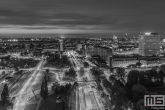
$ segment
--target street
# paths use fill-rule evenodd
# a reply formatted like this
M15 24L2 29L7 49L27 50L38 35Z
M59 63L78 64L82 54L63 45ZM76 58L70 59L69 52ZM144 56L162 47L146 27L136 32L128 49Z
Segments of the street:
M105 110L104 106L101 100L101 95L96 88L97 87L93 88L93 85L97 85L96 84L93 80L93 78L90 72L90 68L84 68L85 74L81 77L79 77L79 71L77 72L78 76L77 78L78 82L81 81L81 83L79 83L79 88L77 90L78 96L76 97L79 97L77 101L76 100L77 108L79 107L79 110ZM76 70L84 66L78 61L80 60L77 60L72 52L69 53L74 56L72 57L71 58L72 62L76 63L75 64L75 68ZM86 81L83 81L83 77L87 77L88 84Z

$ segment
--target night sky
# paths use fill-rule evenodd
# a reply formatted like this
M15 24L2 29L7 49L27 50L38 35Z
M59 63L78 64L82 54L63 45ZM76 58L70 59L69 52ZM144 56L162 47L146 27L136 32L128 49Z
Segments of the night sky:
M111 36L113 35L124 36L124 33L130 33L130 36L137 36L141 32L158 32L163 37L165 34L165 0L0 0L0 35L29 34L45 34L43 35L52 34L57 34L61 35L70 34L90 34L107 35Z

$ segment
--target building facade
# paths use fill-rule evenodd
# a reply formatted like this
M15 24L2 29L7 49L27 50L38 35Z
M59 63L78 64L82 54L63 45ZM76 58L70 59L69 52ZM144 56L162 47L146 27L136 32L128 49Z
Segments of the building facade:
M88 45L86 50L87 56L89 56L98 55L107 62L108 65L109 63L109 59L112 55L112 49L107 47L102 46L98 46Z
M139 54L143 56L154 56L152 55L156 56L159 56L160 52L160 35L157 33L140 33L139 38Z
M80 51L82 48L82 44L78 44L77 47L77 51Z

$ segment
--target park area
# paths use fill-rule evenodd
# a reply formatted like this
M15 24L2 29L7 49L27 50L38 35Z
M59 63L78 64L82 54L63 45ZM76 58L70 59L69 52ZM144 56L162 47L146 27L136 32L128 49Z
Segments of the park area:
M59 68L63 67L64 68L71 67L71 64L67 56L65 55L64 55L60 58L58 58L58 55L54 55L56 56L50 56L47 58L47 62L44 67L54 67Z

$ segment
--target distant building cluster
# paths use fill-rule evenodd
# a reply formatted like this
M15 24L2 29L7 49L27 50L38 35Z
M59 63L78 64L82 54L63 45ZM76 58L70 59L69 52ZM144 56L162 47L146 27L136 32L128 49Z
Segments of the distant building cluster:
M75 50L80 52L82 56L89 57L97 56L97 55L109 65L110 59L110 57L114 57L116 55L120 56L121 55L128 56L130 57L135 55L136 56L137 54L141 56L160 56L164 53L165 55L165 40L161 40L159 34L157 33L153 33L149 32L147 33L140 33L139 37L131 37L130 38L129 33L124 34L126 35L122 37L116 37L118 36L114 35L110 38L58 38L16 38L18 39L12 38L6 38L0 39L0 52L1 54L6 53L19 53L22 55L28 55L28 54L36 57L41 56L46 52L56 53L60 53L61 56L64 51L72 50ZM117 60L113 60L112 64L119 65L122 61L118 62ZM131 63L137 62L137 60L129 60L130 64ZM128 60L126 60L122 62L128 64Z

